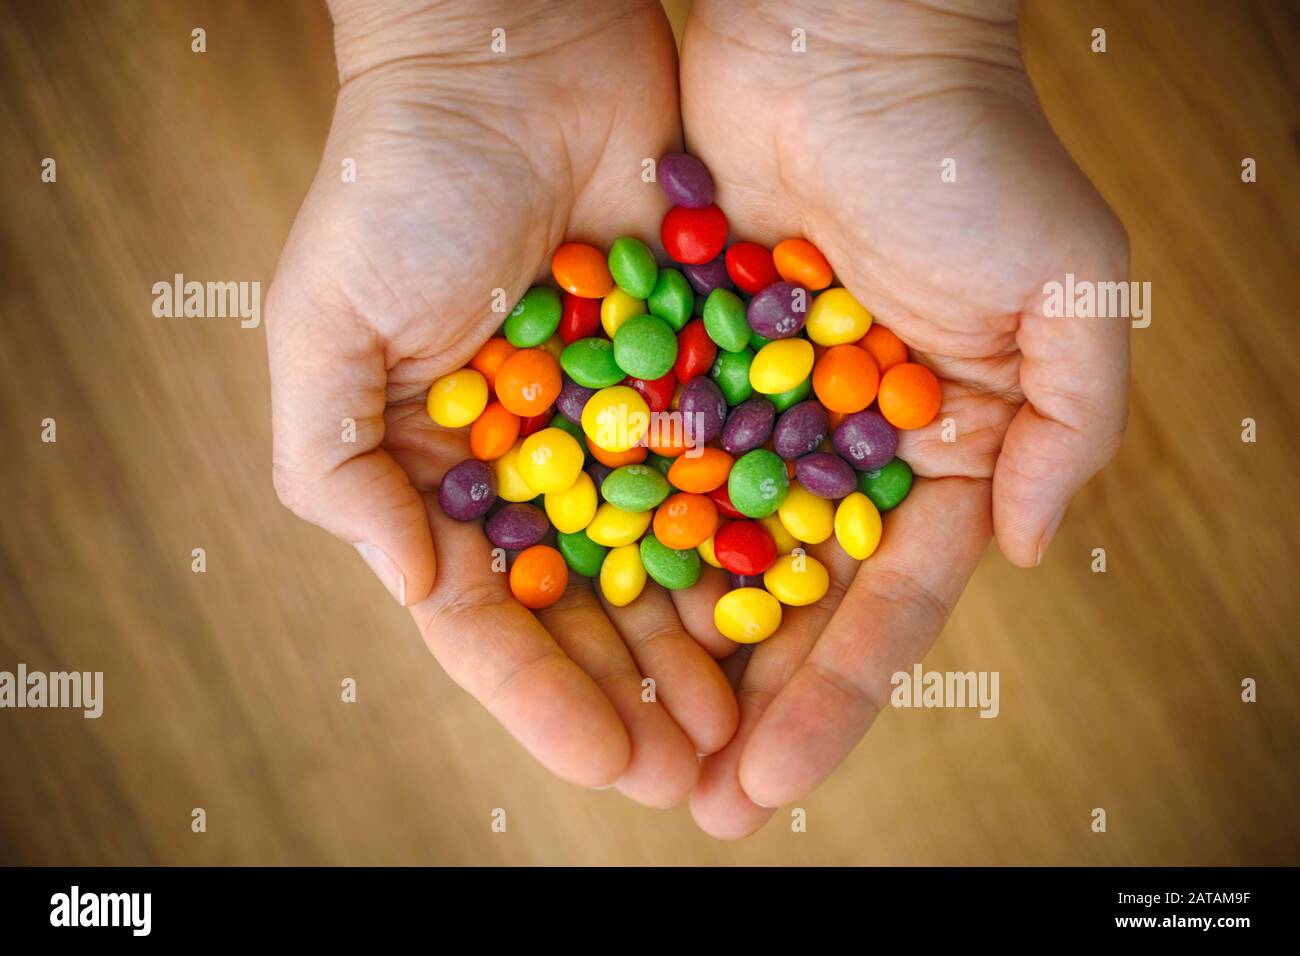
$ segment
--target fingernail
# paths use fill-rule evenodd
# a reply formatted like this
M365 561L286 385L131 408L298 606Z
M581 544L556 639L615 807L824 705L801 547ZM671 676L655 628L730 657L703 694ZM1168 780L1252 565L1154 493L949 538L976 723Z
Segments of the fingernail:
M1040 564L1043 556L1064 518L1066 511L1066 507L1063 507L1055 516L1049 524L1040 539L1036 555L1035 566Z
M363 542L354 545L359 554L400 605L405 606L405 579L398 567L385 552L371 544Z

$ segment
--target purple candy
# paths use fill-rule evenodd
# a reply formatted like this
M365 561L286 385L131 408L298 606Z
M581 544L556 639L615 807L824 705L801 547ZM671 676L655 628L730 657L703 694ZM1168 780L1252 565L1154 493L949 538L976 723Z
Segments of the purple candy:
M667 153L659 159L657 177L662 189L673 204L694 209L708 207L714 200L714 183L705 165L696 158L684 153Z
M487 536L494 546L516 551L525 549L542 541L549 528L549 522L544 512L535 506L524 503L513 503L504 507L491 516L486 523L485 529Z
M797 334L805 326L808 306L808 292L799 286L788 282L778 282L765 287L752 298L747 307L747 317L750 327L761 336L770 339L788 338Z
M730 454L739 455L760 447L766 442L772 432L775 415L775 407L772 402L764 398L752 398L735 407L728 418L722 434L721 447Z
M469 459L460 462L448 470L439 487L438 496L440 507L447 516L459 521L471 521L482 517L492 506L496 498L497 484L493 468L486 462L475 459Z
M733 572L729 573L731 589L748 588L764 588L764 579L762 575L742 575Z
M719 257L707 263L696 265L688 264L682 265L681 269L696 292L701 295L706 296L715 289L720 288L731 290L733 286L725 265L725 257Z
M604 495L600 491L604 481L615 469L602 463L594 459L586 465L585 469L593 481L602 500Z
M859 471L869 471L883 468L895 455L898 443L897 431L877 412L868 410L855 413L846 417L834 431L832 437L835 449L849 464Z
M679 399L678 410L682 416L684 433L691 441L691 447L701 447L722 435L727 416L727 403L719 386L711 379L705 376L699 376L683 387Z
M571 421L580 423L583 409L589 399L594 395L597 390L581 386L566 375L561 393L556 400L555 405L562 414Z
M850 465L838 456L828 453L816 452L799 458L796 462L796 478L805 489L816 496L828 499L840 499L850 494L857 489L856 475Z
M773 450L783 459L797 459L816 450L827 437L829 430L829 420L824 408L817 400L807 400L791 407L780 416L773 431Z

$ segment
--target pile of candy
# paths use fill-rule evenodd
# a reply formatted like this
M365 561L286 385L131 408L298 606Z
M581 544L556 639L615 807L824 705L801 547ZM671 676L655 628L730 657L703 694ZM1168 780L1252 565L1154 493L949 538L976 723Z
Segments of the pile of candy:
M686 154L668 154L658 164L658 180L674 205L662 222L662 246L681 268L660 267L650 247L634 237L616 238L606 256L589 244L565 243L554 252L551 271L562 293L546 285L531 288L469 365L432 383L427 411L439 426L468 427L472 457L450 468L438 491L441 508L453 519L484 522L491 544L514 554L508 577L512 593L528 608L543 609L561 598L570 571L596 579L607 602L618 607L636 600L649 578L668 589L690 588L700 579L702 561L730 572L732 587L715 605L715 623L722 634L742 644L762 641L779 627L782 607L814 604L828 591L828 570L800 546L835 538L846 553L861 561L874 552L882 534L881 512L899 505L912 487L912 469L895 455L899 430L925 427L939 411L941 386L932 371L909 361L908 349L842 287L832 287L832 269L817 248L802 238L786 239L772 250L748 241L726 246L728 221L713 201L713 181L703 164Z

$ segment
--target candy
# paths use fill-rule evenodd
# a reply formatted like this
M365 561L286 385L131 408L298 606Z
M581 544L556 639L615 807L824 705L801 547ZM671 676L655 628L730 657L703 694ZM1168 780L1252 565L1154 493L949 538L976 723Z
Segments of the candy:
M894 457L898 445L897 431L876 411L865 410L848 416L833 430L832 437L835 450L852 466L861 472L881 468Z
M661 230L661 242L671 259L684 264L702 264L714 259L722 252L727 236L727 219L718 206L710 205L700 208L689 208L678 205L669 210L662 223Z
M796 478L807 491L821 498L830 499L839 499L859 488L858 479L852 467L840 457L831 453L815 452L799 458L796 463Z
M586 529L587 534L595 543L609 547L617 548L635 542L651 524L652 516L650 512L633 512L625 511L606 501L598 507L596 514Z
M493 545L508 550L522 550L541 542L550 527L544 511L531 504L523 503L512 503L505 506L491 515L485 525L485 533Z
M498 458L509 450L518 438L521 422L520 418L507 410L497 400L488 404L478 418L471 424L470 435L470 449L475 458L486 461Z
M780 277L773 262L772 253L762 246L751 242L739 242L730 246L726 251L724 259L728 275L737 287L749 295L755 295L768 286L779 281Z
M545 351L534 348L519 350L510 355L501 365L497 373L495 385L497 397L503 406L512 413L524 417L536 416L546 411L558 396L562 386L560 369L555 359Z
M558 330L562 314L562 306L559 294L554 289L544 286L536 286L527 291L508 316L504 324L505 337L515 348L528 348L542 345Z
M606 555L599 571L599 582L602 595L609 604L618 607L626 606L636 599L644 589L647 576L640 554L640 548L635 544L630 543L612 548Z
M763 582L767 590L783 604L790 606L806 606L814 604L821 600L829 590L829 574L825 566L810 555L783 555L764 573Z
M684 385L688 384L696 378L709 373L718 354L717 346L709 337L702 319L693 319L684 326L678 335L677 357L673 370L678 381Z
M585 298L565 291L561 298L562 310L560 325L557 330L562 342L566 344L595 335L601 326L600 319L601 302L596 299Z
M626 465L639 464L645 461L647 456L647 449L643 446L635 446L621 451L615 452L604 449L587 439L587 446L593 458L612 469L616 469Z
M789 390L776 394L767 395L778 413L784 412L795 405L806 400L812 394L811 383L811 375Z
M716 532L715 535L700 544L696 549L704 562L715 568L721 568L721 564L718 561L714 552L713 547L714 538L716 537Z
M908 361L909 353L906 345L891 330L874 323L857 344L868 351L876 361L882 375L894 366Z
M458 463L448 470L439 486L438 493L439 505L447 516L460 521L476 520L486 514L495 502L497 491L496 476L491 466L477 459L468 459Z
M518 466L518 458L522 442L516 444L503 455L493 460L492 465L496 479L498 497L508 502L524 502L533 500L538 494L524 481Z
M488 400L488 387L483 374L469 368L464 368L437 379L431 386L427 398L427 412L434 422L443 427L456 428L468 425L484 411Z
M691 318L694 306L694 295L692 287L681 271L671 268L658 269L657 279L646 300L646 304L651 314L660 317L676 331L681 331Z
M778 600L766 591L756 587L744 587L727 592L715 605L714 615L715 627L726 637L738 643L752 644L764 640L776 631L781 622L781 606Z
M584 470L591 477L596 488L597 488L598 494L605 478L614 471L617 466L609 466L598 460L594 460L587 463Z
M519 453L518 467L525 482L538 493L545 494L567 490L573 485L581 471L584 460L583 449L577 440L563 428L547 427L523 440Z
M759 448L748 452L737 460L728 478L727 490L730 501L736 510L749 517L760 518L776 512L788 493L789 481L784 463L774 452Z
M489 339L469 362L469 367L483 375L489 390L495 390L495 380L497 372L506 359L515 353L516 348L508 342L505 338L497 336Z
M713 202L714 188L712 177L703 163L695 157L682 153L668 153L660 158L657 168L657 178L665 194L674 205L694 209L706 208Z
M854 413L867 408L875 398L880 379L878 366L870 354L853 343L829 347L817 360L813 369L812 384L818 399L828 410L845 413Z
M661 377L649 380L638 378L629 378L625 383L639 394L646 401L647 405L652 412L663 412L670 407L678 386L678 381L671 369Z
M816 496L796 481L790 483L788 492L776 512L783 526L797 540L811 544L816 544L829 539L834 530L835 507L825 498Z
M558 532L556 538L556 546L570 568L576 573L585 577L594 578L600 573L601 566L609 549L592 541L583 530L572 533Z
M772 536L760 523L750 520L739 520L730 522L717 530L713 537L712 550L719 566L733 573L743 575L760 575L777 561L778 551Z
M683 265L682 271L695 291L702 296L706 296L717 288L732 289L732 284L727 271L724 258L719 257L704 263Z
M516 557L509 573L509 582L512 593L519 602L531 609L541 609L551 606L563 596L568 580L568 567L560 552L550 546L538 544L527 548Z
M679 399L678 410L682 417L682 424L697 447L717 439L722 433L727 417L727 402L719 386L711 378L701 377L695 379L683 388Z
M753 297L747 308L747 321L753 332L767 340L773 340L795 336L804 328L808 310L808 292L800 287L788 282L777 282L764 288Z
M758 397L748 400L735 407L728 417L721 436L722 449L733 455L740 455L762 446L772 434L776 411L771 402L764 398Z
M650 467L658 471L666 477L670 469L674 462L673 458L668 457L651 452L645 459L645 463Z
M613 352L616 363L626 374L643 379L656 379L668 373L672 368L677 356L677 340L674 331L664 320L652 315L642 315L631 318L621 325L613 336Z
M520 425L520 438L525 438L548 426L553 416L548 407L537 414L521 418Z
M810 290L817 291L829 286L833 278L831 267L820 251L808 240L800 238L792 238L780 242L773 250L774 265L781 278L789 282L796 283Z
M625 451L639 444L649 430L649 407L635 390L625 386L614 386L600 390L589 399L583 410L581 421L584 431L592 443L607 451L616 452Z
M717 526L717 510L712 500L705 496L683 492L673 495L664 501L656 510L653 521L654 534L665 546L675 549L687 549L694 548L714 534Z
M809 309L806 326L808 337L817 344L828 346L855 342L865 335L872 321L872 315L844 288L831 288L822 292L814 298Z
M757 519L758 524L767 530L775 545L777 554L781 555L790 553L801 546L801 542L794 538L781 522L778 515L774 513L765 517Z
M862 472L857 475L857 489L868 497L881 513L896 507L906 498L913 484L913 472L906 462L898 458L894 458L880 469Z
M560 429L572 436L579 445L579 449L585 452L587 446L585 433L577 422L567 417L561 412L557 411L549 420L547 427Z
M853 492L842 500L835 512L834 521L835 536L842 549L851 557L858 560L866 560L876 549L882 536L882 523L880 515L874 504L862 492Z
M719 514L724 517L736 519L745 517L731 502L729 493L726 483L713 491L708 493L708 497L713 501Z
M703 319L705 328L711 340L720 348L730 352L741 352L748 348L750 330L746 316L746 306L736 294L724 289L716 289L708 295L704 308Z
M617 286L602 299L600 313L602 327L607 336L612 338L620 326L629 319L646 313L645 302L632 296Z
M655 288L658 275L658 267L653 253L645 243L633 237L623 236L614 240L608 253L608 270L617 286L634 299L645 300Z
M672 490L667 478L656 469L643 464L633 464L616 468L601 484L601 496L609 503L627 512L648 512L656 508L668 497Z
M673 487L685 492L705 494L723 486L734 462L734 457L719 449L706 447L700 449L699 455L694 457L684 455L676 459L668 470L667 479Z
M555 402L556 408L569 419L576 422L581 420L582 411L587 402L595 393L597 389L581 385L566 374L561 391Z
M665 588L671 590L679 590L691 587L698 582L701 572L701 561L699 553L694 549L678 549L667 547L653 535L648 535L640 541L640 556L642 564L649 577Z
M574 382L587 389L594 390L617 384L626 376L616 361L613 345L608 339L590 337L575 341L567 346L561 354L560 363L564 371Z
M797 459L818 449L829 434L829 426L826 411L817 401L804 401L793 406L780 415L772 432L772 450L785 459Z
M814 352L811 344L803 338L778 339L762 347L756 354L750 368L750 383L756 392L767 395L779 394L797 387L812 371L814 363Z
M595 247L581 243L564 243L558 247L552 257L551 264L552 274L561 288L574 295L590 299L600 299L611 291L614 281L604 255Z
M879 387L878 404L881 413L889 423L900 429L917 429L929 424L938 413L942 398L941 386L933 372L918 364L907 362L892 367L882 376Z
M720 351L711 370L711 376L721 389L728 404L734 406L741 404L752 396L753 390L749 380L749 371L755 354L747 348L739 352Z
M544 497L544 510L551 523L559 533L575 533L587 527L597 511L598 503L596 487L590 476L585 472L580 472L574 482L564 491L546 493Z
M733 573L729 573L730 586L733 590L745 588L761 588L763 583L762 575L740 575Z

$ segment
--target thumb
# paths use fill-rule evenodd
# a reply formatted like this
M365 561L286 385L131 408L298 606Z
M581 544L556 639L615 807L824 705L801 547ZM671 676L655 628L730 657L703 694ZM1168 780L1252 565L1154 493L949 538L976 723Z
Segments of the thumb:
M406 473L380 445L383 438L387 375L383 343L378 333L345 308L318 303L287 279L278 281L268 294L267 327L271 380L273 439L273 480L279 498L291 511L353 545L396 600L406 607L428 597L435 575L435 554L424 505Z

